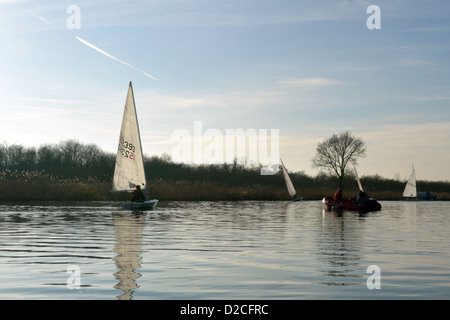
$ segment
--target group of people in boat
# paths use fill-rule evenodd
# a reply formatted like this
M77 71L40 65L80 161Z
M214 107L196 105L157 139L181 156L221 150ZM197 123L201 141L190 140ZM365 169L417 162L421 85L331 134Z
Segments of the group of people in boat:
M357 204L362 204L368 202L369 198L369 196L362 190L360 190L357 198L356 201ZM334 194L333 199L336 202L342 202L342 191L340 187Z

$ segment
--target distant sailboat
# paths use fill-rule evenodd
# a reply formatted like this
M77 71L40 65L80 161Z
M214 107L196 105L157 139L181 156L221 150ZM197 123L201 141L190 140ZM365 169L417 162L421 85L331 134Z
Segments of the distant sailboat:
M154 209L158 201L157 199L149 200L148 189L145 174L141 141L136 111L133 91L131 82L130 82L127 95L120 134L118 150L116 157L116 161L112 188L112 192L133 191L136 186L140 186L146 196L146 200L141 202L132 202L123 205L123 208L129 210L149 210Z
M280 159L282 167L284 177L287 189L289 194L293 199L293 201L298 201L302 200L302 197L298 197L297 193L294 187L286 169L281 159Z
M416 179L414 167L412 164L412 171L410 176L408 180L403 193L403 197L412 200L410 199L415 199L417 198Z

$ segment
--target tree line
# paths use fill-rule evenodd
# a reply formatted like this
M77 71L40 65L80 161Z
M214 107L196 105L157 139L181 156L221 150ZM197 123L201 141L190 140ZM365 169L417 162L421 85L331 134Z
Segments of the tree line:
M75 140L69 140L54 144L45 144L38 147L26 147L17 144L7 145L6 143L0 144L0 172L4 178L8 173L16 172L16 178L20 172L41 172L51 176L63 179L77 179L87 181L97 181L103 183L111 183L115 164L115 153L106 152L94 144L84 144ZM160 183L164 181L174 182L181 181L195 183L213 183L217 185L232 187L248 187L256 185L284 188L285 184L281 169L274 175L260 175L261 167L244 165L237 162L220 164L204 164L198 165L173 162L168 154L164 154L160 156L144 157L144 164L149 184ZM299 190L299 196L305 190L333 190L343 185L349 193L357 193L357 185L353 173L347 173L343 178L322 172L313 177L302 172L289 172L293 185ZM387 179L376 175L359 177L364 188L368 193L390 192L399 197L406 183L397 179ZM418 191L428 191L440 193L450 193L450 182L417 181Z
M45 144L39 147L26 147L16 144L10 145L0 144L0 171L19 172L40 171L53 176L65 179L84 179L93 178L102 182L111 182L114 171L116 154L104 151L95 144L84 144L75 140L69 140L54 144ZM194 164L176 163L172 161L170 155L164 154L160 156L144 157L144 165L149 181L162 180L174 181L211 182L232 186L271 185L284 186L284 180L281 169L273 176L260 174L261 166L240 164L236 160L230 164ZM291 173L292 181L299 185L314 187L332 183L333 178L324 174L320 174L316 177L311 177L302 172Z
M15 171L19 172L42 171L53 176L63 178L82 178L94 177L103 181L111 178L115 162L115 155L102 151L96 144L84 144L74 140L69 140L54 144L47 144L43 145L38 148L32 147L26 147L17 144L9 145L3 143L0 147L0 171Z

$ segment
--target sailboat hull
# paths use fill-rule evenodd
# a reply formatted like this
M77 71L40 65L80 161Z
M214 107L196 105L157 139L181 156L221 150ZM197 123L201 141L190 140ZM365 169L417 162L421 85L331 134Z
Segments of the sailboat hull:
M137 211L154 210L158 202L158 200L154 199L152 200L141 202L132 202L124 204L122 206L123 209L128 210Z
M325 206L329 209L336 210L341 210L360 211L364 212L373 211L377 211L381 210L381 205L378 201L374 199L370 199L370 200L364 203L356 203L356 199L351 198L347 199L343 199L342 201L338 202L333 200L333 197L325 197L322 201Z

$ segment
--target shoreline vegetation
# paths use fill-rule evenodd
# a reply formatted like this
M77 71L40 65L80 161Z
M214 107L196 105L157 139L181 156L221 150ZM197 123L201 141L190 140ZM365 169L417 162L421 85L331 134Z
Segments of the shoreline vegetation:
M38 148L27 148L20 145L0 145L0 201L106 201L110 200L127 201L131 198L129 193L110 193L115 162L115 154L102 151L99 147L93 144L86 145L74 140L68 140L55 145L44 145ZM290 200L281 170L277 174L270 176L260 176L260 166L241 165L235 161L231 164L205 164L199 165L174 163L167 154L161 156L145 157L144 161L149 187L150 197L165 201L179 200L183 201L264 200L283 201ZM322 174L312 177L302 172L290 172L291 179L299 194L305 200L320 200L325 196L333 195L338 185L337 178ZM360 177L361 182L369 196L379 200L401 200L406 181L384 178L377 175ZM431 181L417 180L418 191L428 191L436 195L438 200L450 200L450 181ZM344 197L356 197L359 190L354 177L350 176L344 180Z

